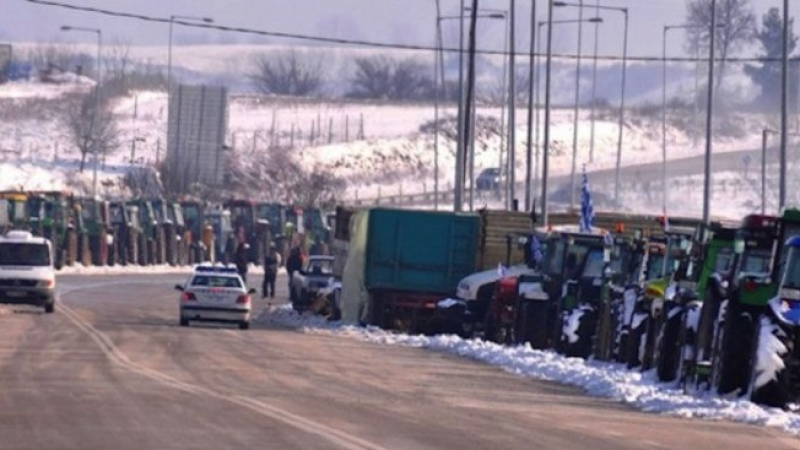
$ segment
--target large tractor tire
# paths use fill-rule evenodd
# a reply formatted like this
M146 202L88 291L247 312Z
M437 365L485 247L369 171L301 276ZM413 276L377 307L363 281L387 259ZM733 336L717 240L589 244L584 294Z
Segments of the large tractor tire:
M639 320L635 317L631 325L625 338L625 352L624 361L629 369L641 367L645 352L648 327L651 318L648 314L640 313L635 313L635 316L639 316Z
M751 360L753 348L753 342L756 325L755 319L752 314L730 301L726 315L720 352L715 369L717 377L717 392L723 395L733 394L743 395L749 387Z
M564 355L568 357L574 357L586 359L591 356L594 336L597 328L597 313L595 309L587 305L580 305L567 315L562 331L562 350Z
M684 312L675 312L672 316L667 318L660 334L657 346L656 369L659 380L663 382L671 382L677 380L680 363L682 343L680 341L681 333L681 329L683 322Z
M775 321L772 317L763 314L757 322L753 336L754 344L754 352L750 384L750 395L753 402L773 407L784 408L790 400L789 377L789 371L792 366L789 360L788 341L787 335Z

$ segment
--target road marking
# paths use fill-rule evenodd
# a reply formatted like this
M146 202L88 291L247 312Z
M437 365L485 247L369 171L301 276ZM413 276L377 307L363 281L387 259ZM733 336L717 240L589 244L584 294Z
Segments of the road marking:
M322 437L346 449L357 449L384 450L378 445L341 431L313 421L275 406L246 397L225 395L201 386L185 382L163 373L140 365L132 361L114 345L110 338L85 320L75 311L61 302L58 311L68 318L71 322L92 339L111 362L130 371L144 376L175 389L194 394L207 396L239 405L262 415L296 428L302 431ZM75 291L89 286L71 289L65 293ZM90 287L100 287L94 284Z

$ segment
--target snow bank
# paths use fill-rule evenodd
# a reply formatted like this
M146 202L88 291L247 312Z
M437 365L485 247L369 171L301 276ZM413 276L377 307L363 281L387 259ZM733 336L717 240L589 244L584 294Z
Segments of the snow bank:
M709 392L685 393L673 383L659 383L653 371L643 373L627 370L623 365L565 357L554 352L533 350L528 345L512 347L503 346L478 339L465 339L452 335L426 336L391 333L374 327L364 328L344 325L311 315L299 315L291 309L290 304L268 309L258 320L262 323L271 323L300 328L304 332L348 337L379 344L422 348L457 355L499 367L512 373L541 380L553 381L583 388L589 395L607 398L633 406L643 411L687 418L700 418L710 420L724 420L778 428L793 434L800 434L800 415L772 408L765 408L745 400L721 398Z
M130 265L126 266L121 265L109 266L84 266L79 263L74 266L67 266L58 271L58 275L113 275L136 274L188 274L192 272L194 266L153 265L149 266ZM248 274L263 274L263 270L260 266L250 265L248 269Z

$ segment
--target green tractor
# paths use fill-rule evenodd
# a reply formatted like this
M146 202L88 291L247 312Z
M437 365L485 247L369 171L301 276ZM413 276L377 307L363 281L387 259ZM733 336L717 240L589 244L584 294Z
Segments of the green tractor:
M269 221L260 217L257 211L256 203L248 200L230 200L223 205L225 209L229 210L233 228L238 243L243 243L249 245L248 258L250 262L257 265L261 264L271 241L270 232L270 225Z
M27 229L28 225L27 204L28 194L21 191L2 191L0 194L0 233L4 234L6 230L17 229Z
M185 223L182 209L180 204L176 202L171 202L161 199L152 200L152 204L160 229L159 233L163 235L163 240L158 250L159 256L163 251L163 262L173 266L183 264L184 260L183 236L185 228Z
M733 239L737 229L723 226L719 223L713 223L709 226L700 226L686 249L678 260L665 293L662 311L658 318L658 335L653 358L659 380L663 382L670 382L679 379L685 386L685 382L694 375L696 366L695 357L696 351L698 327L702 317L704 301L708 296L717 295L721 282L728 274L732 265ZM713 309L713 301L709 300L709 308L705 308L707 316Z
M598 317L596 336L593 349L594 359L608 361L621 361L624 353L620 335L625 319L626 292L632 291L640 285L647 241L643 237L643 230L638 230L631 236L617 235L614 239L610 264L607 266L605 281L603 285L597 313Z
M721 395L751 395L754 400L767 404L780 403L781 396L769 390L776 389L772 378L760 375L759 370L763 369L759 345L772 334L776 334L779 341L787 335L795 336L782 327L784 320L782 305L775 307L771 303L778 293L789 253L793 255L791 246L782 251L785 241L794 236L800 236L800 210L786 210L780 218L761 215L746 216L735 241L735 261L728 288L728 300L722 304L719 322L716 326L719 336L715 339L710 358L702 362L710 368L709 386L714 386ZM782 291L780 300L793 307L791 296ZM796 380L783 380L783 388L797 388ZM793 367L787 367L785 372L797 377L798 371ZM790 358L789 363L797 364L797 358ZM794 346L793 342L789 342L790 348Z
M115 201L109 203L108 207L109 213L109 227L112 238L109 247L109 265L114 265L119 264L126 265L139 263L139 237L141 230L139 208L136 204Z
M29 227L34 235L45 237L51 241L56 254L55 265L58 269L66 265L73 265L79 260L80 252L80 232L82 228L81 218L73 204L69 194L56 191L32 192L28 198L27 203Z
M80 215L79 227L80 240L79 247L81 255L80 259L83 263L98 266L106 265L109 259L110 242L113 242L114 238L109 216L110 208L109 202L87 198L75 198L74 203L76 208Z

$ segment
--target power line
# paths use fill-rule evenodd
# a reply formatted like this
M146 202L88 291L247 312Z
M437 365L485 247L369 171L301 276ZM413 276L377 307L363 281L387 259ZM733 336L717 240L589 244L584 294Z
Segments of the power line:
M249 28L228 26L214 23L201 23L184 21L176 19L173 23L185 26L220 31L290 39L346 45L403 50L424 51L436 52L440 50L433 46L379 42L374 41L339 38L273 31L266 31ZM50 0L26 0L30 3L104 15L156 23L170 24L170 18L150 16L145 15L63 3ZM675 57L665 58L658 56L632 56L628 55L627 62L680 62L693 63L699 60L693 57ZM782 58L750 57L744 58L726 57L724 61L730 63L761 62L780 62ZM498 50L477 50L476 53L484 55L508 56L509 52ZM619 56L609 55L599 55L595 58L600 61L622 62L623 58ZM577 55L561 53L552 53L552 58L572 60L577 59ZM523 57L538 56L546 56L542 54L526 52L515 52L515 56ZM458 53L460 49L453 47L443 47L441 50L450 53ZM794 57L789 60L795 62L800 61L800 57ZM699 61L708 61L700 57ZM722 62L722 57L715 60Z

